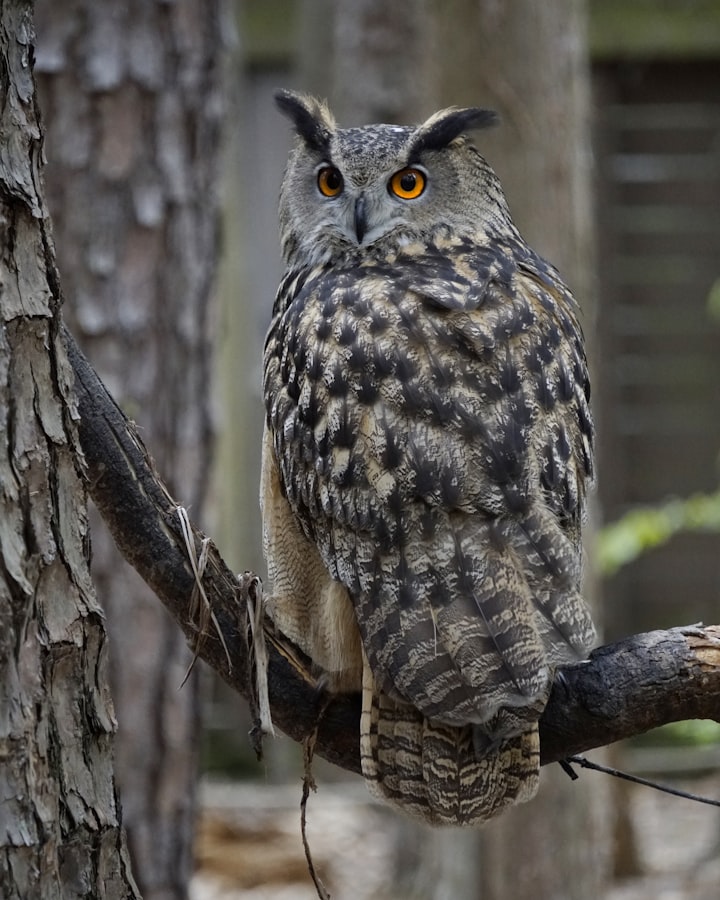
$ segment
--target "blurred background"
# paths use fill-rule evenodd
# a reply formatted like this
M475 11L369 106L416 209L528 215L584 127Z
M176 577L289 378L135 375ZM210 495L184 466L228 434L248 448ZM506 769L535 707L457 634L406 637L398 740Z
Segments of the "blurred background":
M580 302L592 365L599 448L599 484L588 532L587 592L607 641L649 629L719 620L720 586L720 0L471 0L171 0L36 0L37 69L46 130L47 182L68 322L122 408L136 420L170 490L215 541L233 569L263 572L257 495L263 414L260 396L261 348L281 270L276 223L277 194L292 135L271 101L277 87L305 89L328 98L341 124L420 121L442 105L483 105L499 110L504 124L477 142L503 182L514 218L530 245L557 265ZM301 748L284 738L266 741L264 762L257 764L246 737L250 724L245 703L198 665L180 690L191 660L181 634L137 577L120 561L98 520L93 529L94 575L111 627L113 689L118 720L117 773L136 877L146 900L313 897L299 835ZM369 801L361 782L317 760L318 793L309 802L309 838L320 873L335 898L502 900L506 898L715 898L720 896L720 817L718 811L583 772L579 784L549 766L538 798L476 832L430 832ZM720 732L716 722L680 724L592 755L622 768L720 796Z

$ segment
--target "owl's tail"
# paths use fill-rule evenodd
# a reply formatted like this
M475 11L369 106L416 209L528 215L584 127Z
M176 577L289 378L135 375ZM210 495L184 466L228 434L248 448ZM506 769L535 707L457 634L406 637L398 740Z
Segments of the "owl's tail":
M530 800L536 792L539 784L539 737L537 725L530 726L527 732L504 741L485 756L478 758L474 744L472 726L453 727L429 721L415 707L392 698L377 689L369 666L365 660L363 676L363 693L360 744L362 771L370 792L375 796L397 806L410 816L434 825L478 825L497 815L506 807Z

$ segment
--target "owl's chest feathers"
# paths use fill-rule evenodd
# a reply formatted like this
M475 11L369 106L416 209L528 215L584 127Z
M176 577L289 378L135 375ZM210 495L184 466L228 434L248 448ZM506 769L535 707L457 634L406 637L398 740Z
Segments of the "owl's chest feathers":
M492 515L523 512L530 498L544 490L558 514L575 517L582 502L583 480L591 464L592 427L588 414L578 431L578 392L586 381L585 365L571 298L549 269L527 261L529 276L505 254L459 254L451 261L439 254L406 266L375 262L343 270L305 270L287 273L280 289L265 354L265 392L268 415L289 501L307 527L320 514L365 530L379 519L393 519L392 508L405 509L408 500L422 500L429 506Z

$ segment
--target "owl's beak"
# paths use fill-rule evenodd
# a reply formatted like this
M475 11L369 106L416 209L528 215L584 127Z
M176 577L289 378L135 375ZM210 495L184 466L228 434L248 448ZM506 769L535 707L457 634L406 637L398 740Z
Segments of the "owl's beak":
M358 243L362 243L363 238L367 230L366 199L363 193L355 200L354 217L354 225Z

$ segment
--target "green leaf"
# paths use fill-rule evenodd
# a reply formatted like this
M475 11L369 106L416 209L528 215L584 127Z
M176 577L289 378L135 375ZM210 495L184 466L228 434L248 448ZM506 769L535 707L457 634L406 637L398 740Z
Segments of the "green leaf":
M607 577L648 551L665 543L680 531L701 531L720 532L720 490L711 494L697 494L685 499L671 499L654 506L640 506L631 510L614 523L610 523L600 530L597 537L596 558L600 574Z

